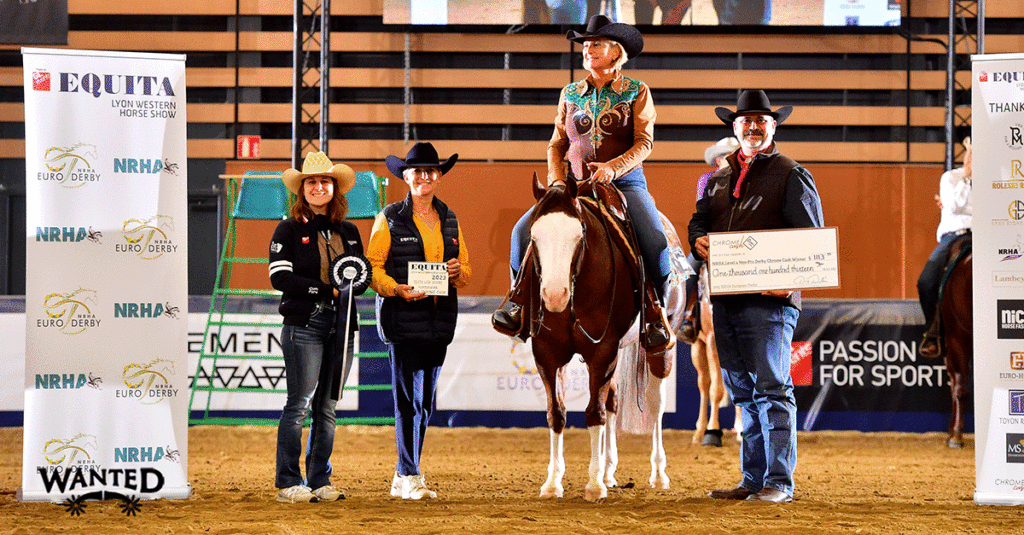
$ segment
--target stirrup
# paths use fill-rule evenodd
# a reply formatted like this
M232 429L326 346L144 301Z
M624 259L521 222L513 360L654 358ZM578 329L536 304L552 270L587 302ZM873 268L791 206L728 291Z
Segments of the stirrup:
M649 354L660 353L673 348L677 340L664 314L664 309L660 307L656 309L659 313L657 318L652 321L648 320L645 326L642 341L644 348Z
M515 338L522 342L526 341L520 336L523 329L522 307L508 299L503 305L492 314L492 325L495 330L502 334Z
M942 353L941 339L933 333L927 332L924 336L918 350L922 357L929 358L938 358Z

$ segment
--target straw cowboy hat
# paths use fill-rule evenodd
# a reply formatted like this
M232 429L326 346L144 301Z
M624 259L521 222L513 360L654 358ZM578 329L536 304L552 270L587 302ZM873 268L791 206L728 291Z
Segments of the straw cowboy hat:
M723 107L715 107L715 114L727 125L731 125L737 116L747 114L762 114L772 116L780 125L793 111L793 106L784 106L773 112L768 98L763 90L745 90L739 97L737 103L737 109L735 112Z
M730 137L723 138L716 143L710 146L705 150L704 159L707 164L713 166L717 165L716 160L720 157L730 154L739 148L739 141L734 137L730 136Z
M295 169L289 169L283 172L282 181L291 192L298 195L302 183L305 178L312 176L325 176L334 178L337 184L337 189L336 193L341 194L347 193L354 185L356 178L355 173L352 168L344 164L333 164L323 151L309 152L305 157L301 172Z
M409 168L437 168L442 175L446 174L455 164L458 158L458 153L454 154L442 163L435 148L428 142L417 142L409 151L405 159L390 155L386 157L385 162L388 168L396 177L403 179L403 172Z
M633 26L622 23L616 23L606 16L602 15L594 15L590 19L584 33L579 33L573 30L567 32L566 38L572 42L583 43L587 38L604 37L621 44L629 59L635 58L642 52L644 45L644 40L641 33Z

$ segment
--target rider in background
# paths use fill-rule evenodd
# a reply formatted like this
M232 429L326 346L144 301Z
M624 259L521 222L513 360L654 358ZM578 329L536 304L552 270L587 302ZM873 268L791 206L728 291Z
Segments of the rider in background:
M940 286L950 249L956 238L971 231L972 219L972 202L971 197L972 175L972 151L970 138L966 137L963 142L965 149L963 167L947 171L940 177L940 193L935 198L941 209L941 219L936 233L938 243L928 259L917 282L920 304L929 327L919 348L922 356L933 358L939 356L940 350L938 340L940 328L936 315Z
M656 293L645 306L645 346L649 353L671 348L676 340L657 301L662 298L664 284L670 273L668 246L663 227L648 188L641 163L651 154L656 114L648 87L643 82L622 76L621 70L626 61L639 55L643 48L643 37L634 26L614 22L604 15L596 15L590 19L584 34L569 30L566 39L583 44L583 66L590 74L586 79L568 84L561 92L553 133L547 150L548 168L547 185L565 184L566 176L564 160L568 160L573 178L581 181L591 179L595 182L614 185L626 197L628 214L638 242L647 278ZM505 306L494 313L493 322L502 332L518 333L522 326L522 305L514 287ZM510 266L515 281L530 240L528 225L532 209L517 222L512 232Z
M703 259L691 253L687 259L694 273L686 279L686 304L680 334L680 338L685 342L691 344L695 342L701 329L699 315L698 280L700 276L700 270L704 263ZM704 154L705 162L713 168L698 179L696 191L696 201L700 201L704 196L708 181L716 172L730 166L726 156L736 151L739 147L739 142L735 137L731 136L720 140L706 149Z

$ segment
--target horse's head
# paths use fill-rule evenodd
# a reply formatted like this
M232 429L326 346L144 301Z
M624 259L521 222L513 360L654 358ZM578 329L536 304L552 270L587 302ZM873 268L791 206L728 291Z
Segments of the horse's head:
M540 275L540 294L546 309L554 313L563 312L567 306L571 295L572 271L573 261L584 234L577 197L576 181L570 179L564 187L560 186L545 188L541 183L536 173L534 173L534 195L537 200L530 222L530 231Z

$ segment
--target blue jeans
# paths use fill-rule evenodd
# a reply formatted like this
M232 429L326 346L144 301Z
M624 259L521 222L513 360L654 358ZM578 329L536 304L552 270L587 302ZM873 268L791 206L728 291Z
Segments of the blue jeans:
M794 490L793 473L797 461L796 406L790 369L791 342L799 314L797 309L768 299L748 296L712 297L714 327L720 363L725 384L735 404L743 410L743 430L741 454L742 487L756 492L766 487L780 490L792 496Z
M663 225L653 199L647 189L647 183L641 167L613 181L613 185L624 194L627 204L627 211L637 237L646 272L660 297L665 282L671 271L670 255ZM533 209L532 206L514 226L511 237L510 265L514 277L518 272L531 238L528 225Z
M330 458L333 448L336 425L335 408L337 401L331 392L335 375L342 363L341 355L335 352L336 326L336 312L331 308L318 306L305 327L285 325L282 329L281 344L285 363L287 399L278 425L275 484L278 489L304 484L313 489L328 485L332 469ZM306 480L302 476L299 466L302 430L306 418L312 412L312 421L308 435L305 454ZM353 352L353 343L350 335L349 352Z
M448 343L432 343L428 344L388 344L392 373L392 388L395 412L395 432L398 457L395 470L403 476L420 474L419 466L425 435L429 420L436 406L436 393L438 376L446 356Z
M917 282L920 303L925 317L925 326L930 325L936 313L938 304L938 296L942 277L951 246L958 236L955 232L949 232L942 235L938 244L929 257L923 269Z

